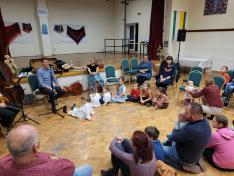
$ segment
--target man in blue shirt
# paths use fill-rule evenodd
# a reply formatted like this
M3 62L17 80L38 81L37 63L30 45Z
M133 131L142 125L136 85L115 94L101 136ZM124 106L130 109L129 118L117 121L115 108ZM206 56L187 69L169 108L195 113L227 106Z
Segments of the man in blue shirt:
M66 92L66 89L58 84L58 82L54 74L53 69L52 71L49 65L49 61L47 59L43 59L42 66L42 67L38 69L37 74L38 79L39 83L39 88L40 92L44 93L49 95L49 101L51 104L53 96L55 97L55 100ZM51 81L51 73L52 75L52 83L54 88L54 92L52 92Z
M202 154L206 147L211 137L211 130L208 120L203 118L203 113L202 106L197 103L191 103L185 107L185 114L189 123L180 130L173 129L171 138L173 142L171 146L162 146L165 154L165 162L170 165L178 169L187 171L195 173L200 173L203 169L199 162L202 156Z

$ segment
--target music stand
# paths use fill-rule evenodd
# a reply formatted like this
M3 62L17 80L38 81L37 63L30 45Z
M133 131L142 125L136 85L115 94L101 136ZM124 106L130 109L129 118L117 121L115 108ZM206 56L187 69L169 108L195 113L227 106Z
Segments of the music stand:
M39 122L27 116L27 115L24 110L23 105L23 101L21 101L20 104L21 109L18 108L14 108L20 110L22 113L22 114L19 119L12 124L10 128L14 127L17 123L19 123L27 121L31 121L37 124L37 125L41 124ZM13 108L15 107L11 107Z
M50 114L54 114L58 115L63 118L64 118L64 115L60 114L62 113L57 112L65 107L64 106L60 107L61 108L56 109L55 96L54 89L55 91L53 81L53 74L52 69L50 64L49 70L50 68L50 79L52 91L52 97L51 101L52 99L51 104L52 108L51 112L43 113L44 114L39 114L39 116L42 116Z

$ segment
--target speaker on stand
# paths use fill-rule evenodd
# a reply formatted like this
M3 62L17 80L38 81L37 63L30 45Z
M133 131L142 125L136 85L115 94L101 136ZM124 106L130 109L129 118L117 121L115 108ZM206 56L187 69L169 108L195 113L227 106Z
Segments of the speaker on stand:
M177 59L176 68L177 69L176 82L178 82L180 77L181 68L179 63L180 57L180 52L181 42L184 42L186 39L186 29L179 29L178 31L177 38L178 43L179 41L179 46Z

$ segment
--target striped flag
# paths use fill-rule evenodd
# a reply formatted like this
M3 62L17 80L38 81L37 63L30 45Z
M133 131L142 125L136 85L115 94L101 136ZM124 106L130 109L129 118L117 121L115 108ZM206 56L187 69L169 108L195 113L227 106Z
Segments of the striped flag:
M186 21L186 16L187 12L183 11L174 11L173 14L173 26L172 37L172 41L177 38L177 34L179 29L185 29Z

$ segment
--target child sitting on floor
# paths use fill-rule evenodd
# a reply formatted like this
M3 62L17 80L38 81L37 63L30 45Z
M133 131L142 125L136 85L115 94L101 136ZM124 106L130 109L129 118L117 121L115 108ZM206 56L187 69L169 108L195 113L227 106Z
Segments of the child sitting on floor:
M184 128L189 122L187 120L188 118L185 112L185 108L182 108L179 112L178 116L178 120L175 125L174 127L175 128L173 129L178 131ZM168 134L167 136L167 140L162 144L165 146L171 146L173 141L172 140L172 134Z
M113 103L121 103L126 102L127 97L126 94L126 86L124 84L124 79L125 78L121 77L119 79L119 84L117 86L117 96L113 97L112 100Z
M145 82L143 86L143 88L140 95L140 104L141 104L145 105L149 107L151 104L152 106L152 99L153 99L152 95L152 91L150 89L150 84Z
M133 89L131 91L130 95L127 95L127 101L134 102L139 102L140 98L140 94L141 92L139 88L138 89L138 85L139 84L135 83Z
M92 116L95 112L93 110L91 103L91 98L89 97L86 98L82 97L81 96L81 100L83 104L82 106L78 108L75 104L72 107L71 111L68 111L68 114L74 117L79 118L82 120L84 119L87 120L91 120L91 114Z
M98 93L96 89L93 91L95 92L90 94L90 95L92 107L97 107L101 106L100 102L99 101L101 97L99 93Z
M222 66L220 74L224 79L225 80L223 88L225 88L227 83L231 82L230 81L230 77L228 73L227 74L228 68L227 66Z
M145 128L144 131L147 135L152 141L154 151L156 159L159 160L164 161L164 153L162 145L159 139L158 138L160 133L158 129L156 127L152 126L149 126Z
M169 103L169 99L167 94L166 93L166 89L162 87L158 87L157 92L156 98L155 99L154 97L153 104L155 107L155 109L166 109L168 107Z
M106 105L111 102L112 97L110 91L109 92L109 87L108 86L104 86L103 89L103 94L99 100L100 104L102 105Z
M185 88L184 101L185 106L186 105L192 102L193 102L194 98L192 96L189 92L191 92L192 90L192 92L196 90L196 89L194 85L193 81L189 81L188 80L187 85Z

